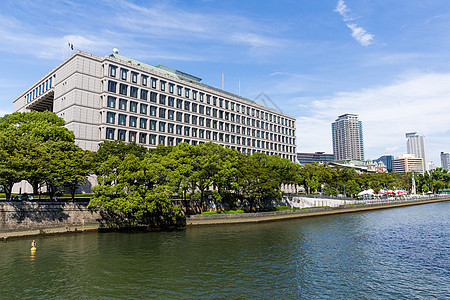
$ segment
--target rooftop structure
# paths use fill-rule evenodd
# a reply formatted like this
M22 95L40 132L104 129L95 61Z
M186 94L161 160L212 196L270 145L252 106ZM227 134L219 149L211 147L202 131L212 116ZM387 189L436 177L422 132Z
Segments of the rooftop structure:
M306 164L310 164L314 162L322 163L326 163L334 160L334 154L326 154L323 152L316 152L314 153L297 153L297 162L302 165Z

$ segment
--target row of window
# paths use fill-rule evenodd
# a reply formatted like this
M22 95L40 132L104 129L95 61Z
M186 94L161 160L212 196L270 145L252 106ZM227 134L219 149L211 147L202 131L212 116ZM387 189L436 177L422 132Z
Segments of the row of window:
M278 143L269 142L248 138L242 138L237 136L214 132L209 131L199 130L199 138L204 138L219 142L223 142L246 146L251 147L255 147L268 150L295 153L295 147L277 144ZM106 139L111 140L117 139L118 140L130 142L138 142L142 144L147 144L147 136L149 137L148 144L152 145L156 145L156 134L150 134L133 131L129 131L122 129L117 129L117 137L115 128L106 128ZM185 127L185 136L197 137L197 132L195 128L192 128L192 135L189 135L189 128ZM182 138L177 138L169 136L167 137L168 145L173 145L173 140L182 141ZM166 137L158 134L159 138L158 144L166 145L165 141ZM195 145L198 141L193 140L191 144ZM177 126L177 131L182 130L181 127ZM128 139L126 140L127 135L128 135Z
M52 77L49 78L40 84L31 91L26 95L26 102L28 103L44 93L52 87Z
M213 108L207 107L186 101L184 101L184 106L182 99L176 99L176 107L183 110L203 114L210 116L215 117L229 121L266 130L272 131L291 136L295 136L295 132L293 129L247 117L238 115ZM133 112L133 113L137 113L139 107L139 113L147 115L148 111L151 116L157 116L157 110L159 111L158 116L161 118L167 118L174 121L176 115L176 120L182 122L197 124L197 118L199 121L199 125L204 126L205 117L193 115L172 110L143 103L139 103L135 101L119 98L117 102L117 97L108 96L107 101L107 108L116 108L120 110ZM168 105L174 107L175 101L174 97L168 97ZM165 95L160 95L160 104L165 104L166 102ZM210 128L211 119L206 118L206 126ZM224 122L212 120L213 126L218 123L220 124L224 124ZM231 127L230 124L225 122L225 126ZM231 125L233 127L236 125Z
M268 140L273 140L284 143L295 144L295 138L283 136L283 135L236 125L201 117L198 117L194 115L184 114L177 112L176 115L176 120L188 124L196 125L220 130L229 132L251 136ZM106 122L110 124L116 124L124 126L127 126L127 118L128 120L128 126L133 127L137 127L139 123L139 127L146 130L149 123L149 130L156 130L156 120L139 117L139 122L138 121L138 117L108 111L106 114ZM175 112L169 109L168 114L168 120L175 120ZM159 118L165 118L166 112L164 108L159 108ZM165 126L166 122L162 121L158 121L160 125L159 130L163 132L165 131ZM150 116L156 116L156 107L150 106ZM141 104L141 112L145 114L147 108L142 106L144 104ZM173 128L174 124L170 123L166 123Z
M206 103L233 111L245 113L250 116L263 119L282 125L291 127L295 127L294 121L283 117L277 116L268 112L261 111L258 109L238 103L206 94L192 90L192 99L197 101L197 95L198 93L200 102L204 102L206 99ZM148 90L140 88L140 93L138 92L139 88L134 86L129 86L124 83L118 83L109 79L108 84L108 91L116 93L117 90L119 94L128 95L128 87L130 87L129 92L129 96L135 98L139 95L142 100L147 100ZM177 96L183 96L182 89L184 88L185 92L184 96L189 99L191 89L178 85L177 86ZM121 77L123 80L127 80L129 71L125 69L121 68ZM131 70L131 83L137 83L137 73ZM141 75L141 83L143 86L147 86L148 76L144 75ZM110 65L110 77L116 77L116 67ZM160 84L160 91L166 91L166 82L162 80L159 80ZM151 77L151 87L155 89L158 79ZM169 93L174 94L174 89L175 85L173 83L169 83ZM156 98L156 92L150 92L155 94Z

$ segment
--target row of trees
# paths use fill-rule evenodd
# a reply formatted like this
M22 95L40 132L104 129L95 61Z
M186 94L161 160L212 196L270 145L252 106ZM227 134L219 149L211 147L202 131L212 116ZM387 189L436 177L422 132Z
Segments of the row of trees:
M8 199L10 199L13 185L25 179L33 188L33 194L39 194L41 187L45 186L52 200L58 190L64 188L69 190L73 198L77 188L86 181L86 177L93 171L92 154L88 151L84 151L74 143L74 133L64 127L65 121L49 111L43 112L14 113L0 118L0 183Z
M411 188L411 174L394 174L390 173L358 174L352 169L336 167L315 163L302 166L285 159L260 153L249 155L211 143L194 146L184 143L174 147L159 146L155 149L148 149L133 143L127 144L117 141L102 143L97 152L84 151L75 144L73 133L63 126L65 121L50 112L30 112L7 115L0 119L0 183L9 199L14 184L23 180L28 181L33 188L33 193L38 194L41 187L45 185L51 199L59 189L68 189L73 197L77 187L84 183L89 174L96 174L99 185L93 188L94 196L89 207L101 210L113 222L130 223L126 225L147 224L167 225L179 221L181 216L180 207L172 205L173 198L189 199L198 204L195 209L202 212L209 200L232 207L239 203L253 210L260 208L263 204L281 199L283 186L290 185L303 190L308 194L313 193L354 195L365 189L407 189ZM450 176L448 170L437 169L416 177L418 192L436 191L450 185Z

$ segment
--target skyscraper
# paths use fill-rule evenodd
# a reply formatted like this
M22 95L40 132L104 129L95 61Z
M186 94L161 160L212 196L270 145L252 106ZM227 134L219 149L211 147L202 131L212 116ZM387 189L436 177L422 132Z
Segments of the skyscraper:
M345 114L338 117L336 121L332 123L333 148L333 152L336 160L351 159L360 160L364 160L363 132L362 131L362 122L358 120L358 116L355 114Z
M426 172L427 168L426 152L425 145L425 138L426 137L417 135L417 132L409 132L411 133L406 133L407 143L407 153L415 155L416 158L422 158L424 164L423 168Z
M447 169L450 170L450 154L448 153L441 152L440 156L441 158L441 166L443 169Z

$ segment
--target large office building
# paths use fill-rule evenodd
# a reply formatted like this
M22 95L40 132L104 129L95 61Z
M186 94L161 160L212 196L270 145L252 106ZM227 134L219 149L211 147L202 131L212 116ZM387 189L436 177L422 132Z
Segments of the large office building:
M423 162L423 168L425 172L427 169L426 151L425 144L425 138L424 136L420 136L415 132L409 132L411 133L406 133L407 145L407 152L408 154L412 154L417 158L422 158Z
M395 159L392 160L392 164L393 172L396 173L402 173L413 172L424 173L424 168L423 159L421 158L417 158L412 154L404 154L399 157Z
M260 152L296 161L296 138L295 121L293 117L268 108L259 103L202 83L200 78L162 65L152 66L121 55L116 50L110 55L101 57L80 51L77 51L16 98L13 105L14 111L53 111L66 121L66 127L74 132L76 143L84 149L96 151L100 142L107 140L120 140L126 142L133 142L150 147L155 147L159 144L166 145L176 145L184 141L193 145L210 141L246 153Z
M450 154L448 153L441 152L440 154L441 162L441 167L444 169L450 170Z
M334 155L332 154L327 154L323 152L317 152L313 153L297 153L297 162L302 165L307 164L311 164L314 162L322 163L326 163L334 160Z
M363 139L362 122L358 120L358 116L354 114L345 114L340 116L332 124L333 152L336 160L344 160L349 159L360 160L364 160L364 152Z
M383 162L386 167L386 168L388 172L392 172L392 161L394 158L394 156L392 155L384 155L375 160L372 161L375 162Z

